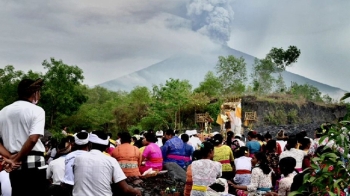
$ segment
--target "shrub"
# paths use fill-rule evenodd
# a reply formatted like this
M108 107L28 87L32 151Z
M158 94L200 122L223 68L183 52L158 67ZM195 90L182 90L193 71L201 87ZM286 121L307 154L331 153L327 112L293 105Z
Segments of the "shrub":
M267 112L269 113L265 114L264 119L265 122L272 125L278 125L278 122L276 118L275 117L274 113L270 112Z
M350 143L348 138L350 131L349 121L344 121L335 125L331 125L329 130L325 136L320 139L319 143L322 143L325 139L329 138L329 141L334 141L334 146L325 148L330 148L331 152L323 153L321 156L312 158L311 170L305 174L303 184L298 190L293 192L289 194L290 196L299 195L318 195L322 196L327 195L340 195L341 191L345 190L350 183L349 166L346 162L342 161L345 156L343 155L348 155L349 151ZM323 125L322 128L326 128Z
M321 92L317 88L313 86L308 84L300 85L296 83L293 83L290 88L288 92L288 93L292 95L297 99L301 96L305 98L306 100L311 101L318 102L322 102Z
M289 123L293 124L298 123L299 119L298 121L298 110L294 109L293 109L289 111L287 115L288 121Z
M285 111L281 109L276 109L275 111L271 111L266 114L264 118L265 122L272 125L280 125L287 124L287 119L288 119L287 115Z

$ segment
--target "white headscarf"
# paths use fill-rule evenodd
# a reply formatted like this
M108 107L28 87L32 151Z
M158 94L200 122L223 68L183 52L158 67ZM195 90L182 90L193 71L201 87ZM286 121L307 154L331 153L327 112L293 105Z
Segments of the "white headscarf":
M77 132L75 135L74 133L75 144L80 145L84 145L88 143L89 141L90 134L88 132L88 135L86 139L79 139L77 136Z
M100 138L95 134L91 133L89 139L89 141L96 144L107 145L109 144L109 135L106 140L104 140Z

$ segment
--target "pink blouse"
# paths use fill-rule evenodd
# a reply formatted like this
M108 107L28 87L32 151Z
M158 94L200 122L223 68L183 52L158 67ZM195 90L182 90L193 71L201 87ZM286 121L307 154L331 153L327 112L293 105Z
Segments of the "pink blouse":
M154 143L150 143L150 144L146 146L145 150L143 152L142 156L146 158L145 166L154 168L163 166L162 165L162 153L159 146L158 145Z

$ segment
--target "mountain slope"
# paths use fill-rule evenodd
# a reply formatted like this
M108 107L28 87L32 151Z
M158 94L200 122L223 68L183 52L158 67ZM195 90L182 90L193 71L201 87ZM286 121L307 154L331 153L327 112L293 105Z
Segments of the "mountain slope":
M143 69L138 71L101 84L99 85L108 89L116 91L121 90L131 91L136 86L145 86L150 88L154 85L164 84L166 80L170 78L185 79L189 80L195 89L201 81L203 81L205 74L209 71L215 71L215 66L220 55L224 56L231 55L238 57L242 56L245 60L247 69L248 77L249 78L254 62L255 57L241 52L228 47L223 47L222 49L209 55L201 55L179 54ZM346 91L339 88L333 87L287 71L284 71L283 75L286 85L289 86L293 82L300 84L309 84L318 88L322 92L330 95L334 98L340 98Z

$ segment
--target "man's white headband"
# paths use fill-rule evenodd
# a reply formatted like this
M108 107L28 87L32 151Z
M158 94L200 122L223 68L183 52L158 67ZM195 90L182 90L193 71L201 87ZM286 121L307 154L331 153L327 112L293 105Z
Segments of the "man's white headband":
M107 145L109 144L109 135L106 140L104 140L100 138L95 134L91 133L89 137L89 141L96 144Z
M87 135L89 136L85 139L79 139L77 136L77 132L75 135L74 133L75 144L80 145L84 145L88 143L89 141L90 134Z

